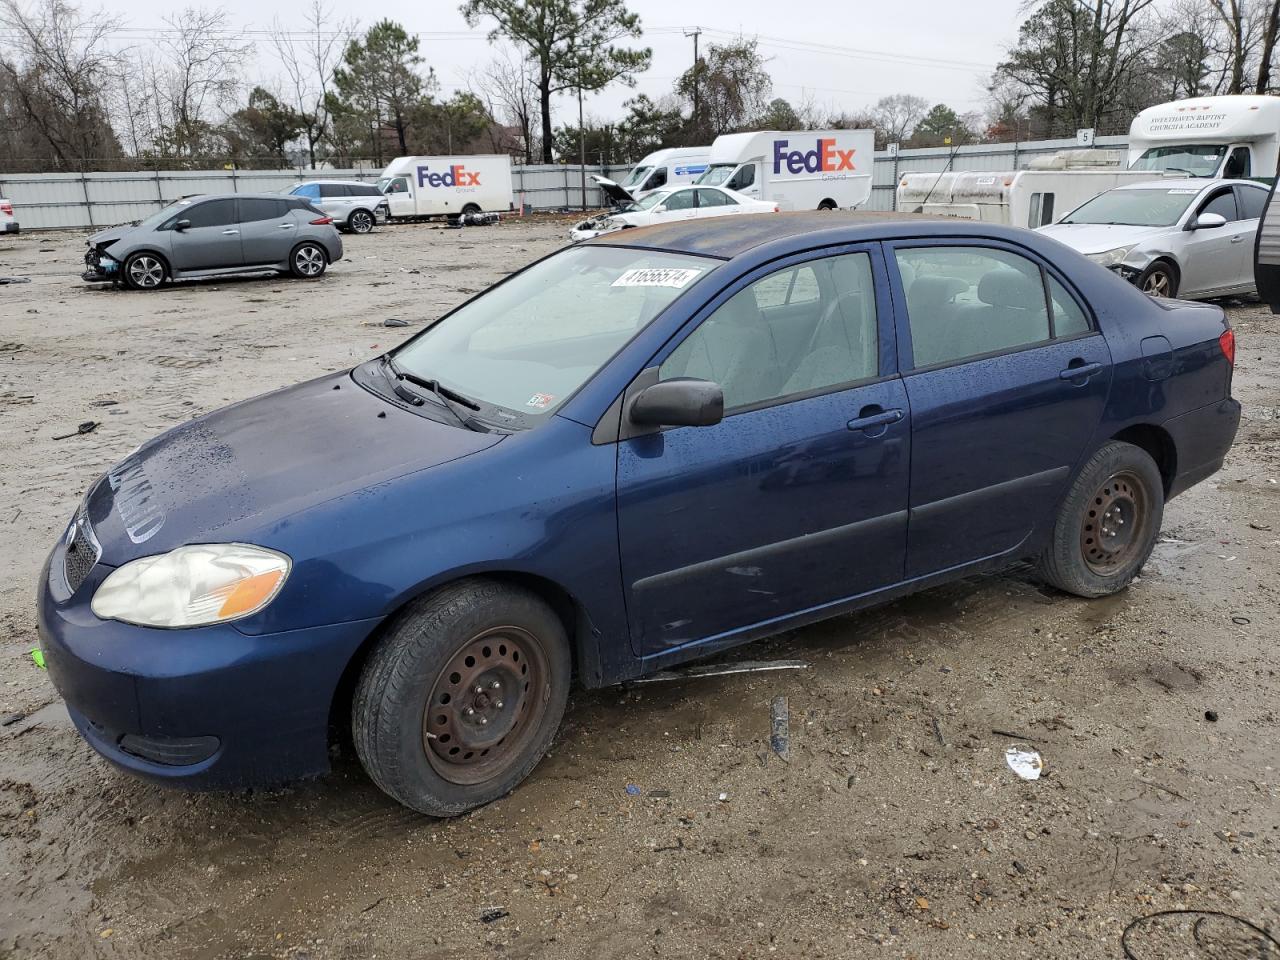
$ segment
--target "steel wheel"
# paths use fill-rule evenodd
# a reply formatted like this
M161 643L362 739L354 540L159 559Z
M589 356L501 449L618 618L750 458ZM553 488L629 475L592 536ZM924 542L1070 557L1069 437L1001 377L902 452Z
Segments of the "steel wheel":
M374 228L374 220L372 216L368 211L362 210L357 210L350 215L348 223L350 229L357 234L367 234Z
M148 254L142 254L131 257L126 266L127 275L131 285L139 289L153 289L157 287L163 282L165 275L165 267L158 257Z
M548 658L538 638L521 628L507 626L492 629L467 642L451 657L436 679L422 719L423 748L435 772L455 784L478 784L499 775L523 750L528 740L537 732L547 705L543 693L548 675Z
M307 244L300 247L294 254L294 264L295 270L301 277L317 277L324 271L326 265L324 254L319 247L313 244Z
M1135 474L1126 471L1112 475L1096 490L1092 501L1084 515L1080 532L1081 553L1089 569L1100 576L1109 576L1132 561L1137 552L1145 547L1150 514L1150 497L1143 481Z

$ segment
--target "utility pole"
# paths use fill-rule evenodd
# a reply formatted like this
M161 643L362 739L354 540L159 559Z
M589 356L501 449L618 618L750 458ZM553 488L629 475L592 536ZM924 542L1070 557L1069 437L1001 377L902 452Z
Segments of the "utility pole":
M578 60L578 90L580 157L581 208L584 213L587 209L587 195L585 165L585 136L583 102L582 75L581 61Z
M694 53L693 68L693 124L696 130L700 115L700 76L698 72L699 59L698 54L698 45L701 32L700 27L696 27L691 31L684 31L684 37L692 37Z

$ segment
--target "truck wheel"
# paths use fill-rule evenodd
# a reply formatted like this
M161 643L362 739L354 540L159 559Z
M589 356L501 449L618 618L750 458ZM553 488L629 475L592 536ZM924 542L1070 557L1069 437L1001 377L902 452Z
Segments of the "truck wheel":
M373 215L367 210L359 209L354 211L349 215L347 223L348 228L355 234L366 234L373 230L375 224Z
M1090 598L1113 594L1125 588L1142 568L1153 548L1161 526L1164 502L1163 480L1155 461L1140 447L1112 440L1099 449L1078 473L1058 512L1051 540L1040 560L1040 573L1047 582L1069 593Z
M402 804L432 816L456 816L501 797L516 787L534 768L550 746L565 709L571 677L569 642L560 619L536 594L522 588L478 579L454 583L410 605L391 627L366 662L356 688L352 711L353 739L362 764L377 786Z
M837 205L834 200L827 198L820 202L817 209L825 212L837 209Z
M1179 280L1173 267L1167 261L1156 261L1147 268L1139 277L1137 284L1142 291L1152 297L1176 298Z
M480 206L474 203L468 203L462 208L461 212L462 216L466 216L474 214L478 214L482 212Z

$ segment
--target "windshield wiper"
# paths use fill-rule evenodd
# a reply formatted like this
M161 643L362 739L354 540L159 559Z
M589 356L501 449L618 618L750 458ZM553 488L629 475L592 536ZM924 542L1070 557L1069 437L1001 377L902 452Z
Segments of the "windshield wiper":
M402 381L422 387L435 395L441 403L464 427L479 432L491 432L489 427L466 413L459 412L458 406L473 410L479 410L479 404L462 394L441 386L437 379L424 378L405 370L399 366L391 355L385 357L385 365L393 380L393 388L397 395L411 403L420 404L422 398L400 386Z

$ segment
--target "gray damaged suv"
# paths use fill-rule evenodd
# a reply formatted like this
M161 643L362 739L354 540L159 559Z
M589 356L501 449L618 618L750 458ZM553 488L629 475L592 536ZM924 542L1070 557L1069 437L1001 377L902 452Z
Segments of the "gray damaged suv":
M330 263L342 257L342 242L331 217L303 198L245 194L233 196L193 196L178 201L138 223L101 231L89 238L82 279L92 282L113 282L134 289L154 289L170 279L174 280L273 270L305 279L320 277Z

